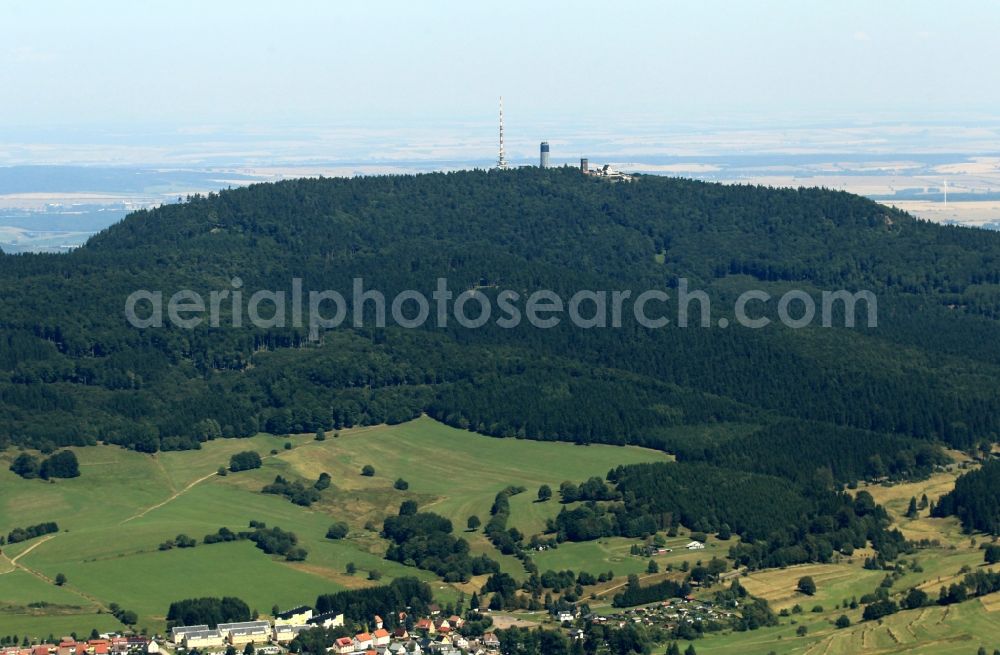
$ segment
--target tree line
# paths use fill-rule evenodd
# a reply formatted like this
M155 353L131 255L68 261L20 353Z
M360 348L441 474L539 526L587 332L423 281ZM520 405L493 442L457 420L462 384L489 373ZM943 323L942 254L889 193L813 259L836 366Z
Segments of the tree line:
M986 461L981 468L963 474L957 478L953 490L943 495L930 514L937 517L958 516L966 533L978 530L993 535L1000 535L1000 460Z

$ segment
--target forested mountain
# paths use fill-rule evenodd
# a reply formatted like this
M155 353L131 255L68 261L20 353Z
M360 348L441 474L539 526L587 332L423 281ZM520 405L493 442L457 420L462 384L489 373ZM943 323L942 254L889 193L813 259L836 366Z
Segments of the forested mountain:
M104 441L147 451L196 447L207 438L247 436L259 430L283 433L406 420L424 412L451 424L498 436L643 444L719 466L799 479L825 466L840 482L867 475L908 475L930 467L940 456L928 444L964 446L1000 436L1000 233L929 224L851 194L817 189L774 189L652 177L614 185L569 169L523 169L352 179L306 179L250 186L134 214L65 255L0 256L0 442L48 447ZM178 289L231 290L238 276L247 295L258 289L288 290L295 276L306 290L336 289L349 296L355 276L391 297L405 288L430 294L443 276L453 292L552 289L568 299L577 290L670 289L681 276L712 297L712 327L647 329L627 320L622 328L577 329L565 320L552 329L448 326L417 329L339 327L311 343L306 328L136 329L124 320L125 298L136 289L162 290L165 300ZM878 297L878 327L845 328L715 327L716 317L729 316L737 294L755 287L779 297L785 290L872 290ZM701 427L726 424L748 440L730 444L693 439ZM814 456L796 461L788 447L798 442ZM777 446L785 455L765 462L762 455Z

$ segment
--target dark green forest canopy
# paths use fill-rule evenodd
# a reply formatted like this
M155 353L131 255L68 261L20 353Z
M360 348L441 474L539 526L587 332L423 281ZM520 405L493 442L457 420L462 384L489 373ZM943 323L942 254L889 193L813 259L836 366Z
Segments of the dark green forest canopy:
M980 469L968 472L958 478L952 491L942 496L931 515L941 517L954 515L959 518L966 532L982 531L992 535L1000 535L1000 461L994 459L984 464Z
M630 184L608 184L566 168L343 179L306 179L250 186L133 214L70 254L0 256L0 442L47 447L108 441L145 451L196 447L207 438L248 436L259 430L284 433L407 420L424 412L450 424L498 436L635 444L687 452L691 458L788 477L788 461L763 468L748 448L693 448L687 429L731 424L756 435L753 444L811 434L854 439L849 463L826 462L839 480L863 474L869 453L851 429L877 436L886 464L911 473L928 441L964 446L1000 435L1000 327L1000 233L930 224L850 194L818 189L774 189L642 176ZM469 288L559 291L665 288L681 276L713 297L713 314L725 314L740 291L760 287L772 292L870 289L878 295L878 328L645 329L629 323L621 329L531 328L337 329L311 344L304 329L134 329L123 318L125 297L134 290L225 290L237 275L247 289L288 289L293 276L302 278L305 289L350 291L354 276L391 296L404 288L431 292L440 276L457 292Z

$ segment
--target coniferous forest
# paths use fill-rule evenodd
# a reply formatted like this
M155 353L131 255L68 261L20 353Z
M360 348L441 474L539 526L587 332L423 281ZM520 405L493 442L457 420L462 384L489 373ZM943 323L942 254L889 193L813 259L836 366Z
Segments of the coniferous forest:
M642 176L630 183L612 184L563 168L334 179L301 179L230 190L132 214L71 254L0 255L0 446L25 445L51 452L60 446L110 443L144 452L197 448L205 440L399 422L426 413L451 425L498 437L642 445L674 452L685 466L712 479L743 481L807 514L851 510L852 517L815 548L839 548L880 520L873 512L856 512L832 491L810 497L801 489L868 479L919 477L946 460L943 446L967 448L1000 438L1000 233L923 222L858 196L822 189L774 189ZM344 325L310 341L307 327L177 328L135 329L124 318L125 298L138 289L172 293L191 288L207 298L213 290L242 290L290 290L293 277L307 290L335 289L347 296L358 277L390 298L408 288L431 295L442 276L455 295L475 287L493 300L500 290L553 290L566 299L579 290L664 290L675 298L680 277L711 297L711 327L649 329L627 320L621 328L578 328L564 320L552 328L459 327L378 328L350 307ZM868 326L863 308L856 327L717 327L717 317L732 317L733 302L746 289L763 289L776 298L789 289L801 289L819 299L822 290L872 291L877 297L877 327ZM734 495L730 505L690 510L745 532L793 534L778 516L746 515ZM660 520L653 500L624 493L625 507L640 511L634 520ZM802 561L802 554L774 551L745 554L756 562ZM775 317L775 301L754 306L757 315ZM222 302L223 326L232 324L230 304ZM614 530L627 534L639 528L618 521ZM616 481L630 490L635 472ZM649 484L673 484L661 475Z
M941 517L953 515L958 517L967 532L982 531L992 535L1000 535L1000 461L994 460L988 462L980 469L963 474L956 481L954 489L941 497L932 514Z

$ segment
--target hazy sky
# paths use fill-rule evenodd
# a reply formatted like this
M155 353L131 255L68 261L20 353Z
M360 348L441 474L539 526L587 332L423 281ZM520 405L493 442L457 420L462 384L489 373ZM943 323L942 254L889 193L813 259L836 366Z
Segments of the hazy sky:
M963 119L990 116L1000 104L997 64L1000 60L1000 3L907 1L627 2L294 2L51 2L2 0L0 10L0 135L47 126L89 125L130 130L141 125L193 126L217 124L274 126L304 123L378 125L493 120L497 95L503 93L509 113L536 120L594 119L606 114L667 122L710 118L807 122L848 117L898 120Z

